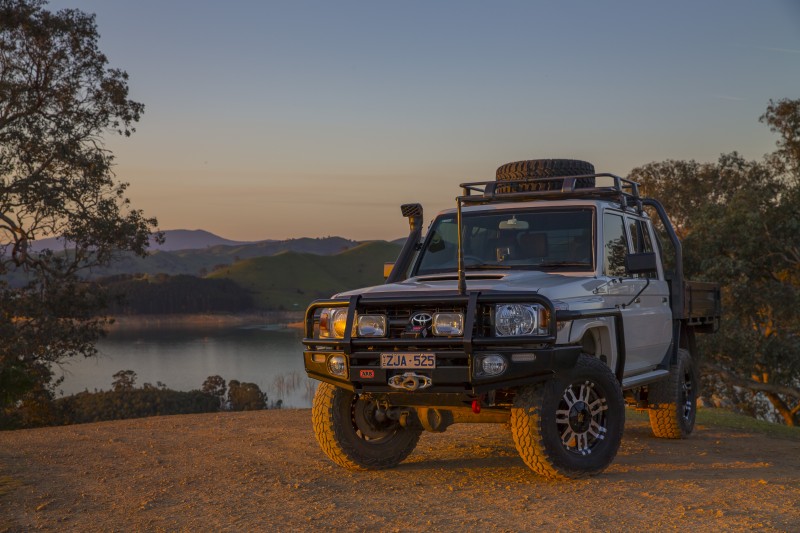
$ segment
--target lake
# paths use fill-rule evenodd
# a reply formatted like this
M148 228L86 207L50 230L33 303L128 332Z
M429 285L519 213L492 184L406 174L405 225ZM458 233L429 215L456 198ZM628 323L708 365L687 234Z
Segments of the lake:
M161 382L171 389L186 391L200 388L208 376L220 374L226 381L235 380L256 383L267 394L270 405L281 399L284 407L310 407L317 382L306 378L303 363L302 330L277 326L246 326L197 328L164 327L141 329L115 329L97 344L99 354L97 358L73 359L56 371L56 377L64 373L66 380L57 388L66 395L94 389L110 390L114 373L123 370L132 370L137 373L136 386Z

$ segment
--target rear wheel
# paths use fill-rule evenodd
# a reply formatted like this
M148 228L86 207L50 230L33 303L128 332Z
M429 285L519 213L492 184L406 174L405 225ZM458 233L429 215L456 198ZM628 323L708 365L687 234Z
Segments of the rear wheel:
M582 354L575 366L567 375L554 378L544 383L523 387L518 391L511 413L511 426L515 445L524 462L538 474L551 478L577 478L602 472L613 460L621 442L625 413L623 396L619 383L608 367L599 360Z
M586 161L567 159L538 159L519 161L505 164L499 167L496 172L496 181L502 181L519 180L527 178L537 178L586 175L595 173L594 165ZM549 180L542 182L502 186L498 186L497 192L502 193L535 191L560 190L564 180ZM578 178L575 188L586 188L595 186L595 177L589 178Z
M341 466L355 470L368 470L390 468L396 466L414 450L422 430L403 427L398 422L381 415L375 402L362 399L350 391L321 382L315 395L312 408L312 421L315 435L322 449L329 458Z
M656 437L675 439L686 438L694 429L697 405L698 387L699 382L693 359L688 351L684 349L679 349L677 363L671 367L668 379L648 386L649 417L652 431Z

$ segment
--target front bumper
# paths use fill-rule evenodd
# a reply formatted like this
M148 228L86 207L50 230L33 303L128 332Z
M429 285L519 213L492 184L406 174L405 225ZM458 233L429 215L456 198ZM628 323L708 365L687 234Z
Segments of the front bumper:
M433 384L418 393L478 395L494 390L518 386L545 379L553 374L573 367L582 349L578 346L556 346L556 326L554 306L549 299L536 293L514 294L472 292L465 295L400 295L367 298L357 295L348 299L315 301L308 308L305 321L304 356L305 368L308 376L358 393L393 393L404 392L388 385L389 378L406 370L380 368L380 354L397 351L436 354L436 369L412 370L416 374L429 377ZM383 308L425 308L434 304L464 309L464 336L456 338L431 337L423 338L355 338L350 335L355 314ZM549 314L547 335L508 337L496 337L480 335L488 329L482 309L498 303L537 303L544 306ZM348 316L343 339L314 339L316 311L326 307L348 307ZM496 376L476 375L474 363L480 355L498 354L504 357L508 365L506 371ZM334 376L328 370L327 359L334 354L345 355L347 370L345 376Z

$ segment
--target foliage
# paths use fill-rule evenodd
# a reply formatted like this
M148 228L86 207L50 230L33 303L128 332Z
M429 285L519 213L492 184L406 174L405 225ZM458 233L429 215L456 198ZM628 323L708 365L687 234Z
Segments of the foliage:
M716 163L698 163L694 161L669 161L649 164L633 170L630 177L642 183L645 194L661 199L683 240L685 273L689 279L716 281L723 285L723 320L720 334L702 337L702 348L719 375L732 385L748 387L765 395L789 425L797 424L800 407L800 311L796 303L800 300L800 179L797 173L800 168L800 101L772 102L762 120L783 136L778 142L778 150L761 162L744 160L738 153L723 154Z
M227 390L226 380L218 375L214 375L207 378L202 385L201 391L217 398L220 406L222 407Z
M72 357L95 355L94 345L108 321L96 315L106 302L102 294L78 278L79 271L108 263L120 249L143 255L156 221L131 208L125 194L127 184L116 181L112 171L113 156L103 145L104 134L130 135L145 108L128 97L127 73L107 67L107 59L98 48L98 35L94 17L77 10L47 11L42 0L0 0L0 339L0 409L11 406L36 390L52 386L50 365ZM32 250L32 240L55 236L64 237L62 249ZM9 274L24 273L22 285L9 286Z
M159 381L156 387L146 382L140 389L135 386L137 376L133 370L121 370L113 375L112 391L83 392L54 400L52 392L43 388L28 392L15 408L7 407L0 417L0 430L38 427L165 415L216 412L223 408L235 411L267 409L267 395L261 391L257 384L231 380L229 389L224 379L219 375L209 376L203 383L201 389L187 392L172 390ZM279 399L275 407L280 408L282 403Z
M137 376L135 372L131 370L120 370L111 377L115 378L112 382L112 391L134 390Z
M771 131L778 134L780 138L776 143L778 150L768 158L770 162L778 172L796 181L800 178L800 100L783 99L776 102L771 99L764 115L760 116L760 121L767 124Z
M267 408L267 395L261 391L258 385L253 383L241 382L237 380L230 380L228 386L229 386L228 395L228 408L233 411L260 410Z
M109 294L115 297L110 304L109 311L117 315L124 314L165 314L188 313L239 312L253 310L253 299L250 293L229 279L205 279L187 275L170 276L162 274L154 276L118 276L102 281L101 285L107 289Z
M56 424L71 424L144 417L151 416L216 412L219 408L219 400L212 395L198 390L186 392L154 387L143 387L90 393L86 392L57 399L54 403L57 415Z

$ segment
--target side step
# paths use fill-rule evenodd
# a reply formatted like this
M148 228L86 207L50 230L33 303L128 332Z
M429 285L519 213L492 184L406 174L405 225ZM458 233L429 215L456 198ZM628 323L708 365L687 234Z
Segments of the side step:
M633 376L628 378L624 378L622 384L622 389L628 389L640 386L663 379L669 375L669 370L662 369L658 369L639 375Z

